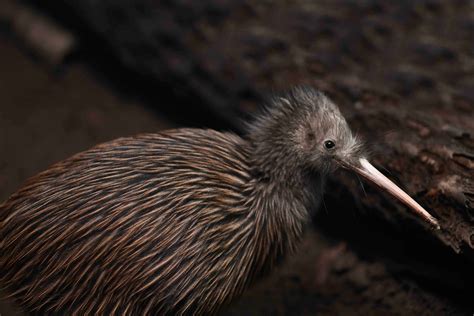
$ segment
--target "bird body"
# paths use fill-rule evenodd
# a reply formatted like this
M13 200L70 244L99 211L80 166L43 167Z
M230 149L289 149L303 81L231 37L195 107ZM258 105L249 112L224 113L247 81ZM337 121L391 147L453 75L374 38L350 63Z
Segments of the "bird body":
M360 155L360 143L352 134L337 108L323 94L311 89L297 89L287 95L274 100L271 108L250 125L248 135L242 138L234 134L200 129L179 129L115 140L78 154L53 166L29 180L0 207L0 283L27 313L40 314L203 314L214 313L239 294L260 275L268 271L286 254L295 249L311 212L319 206L326 174L334 169L333 158Z
M2 281L7 284L28 310L43 313L119 314L176 313L189 312L208 313L240 293L259 274L268 269L286 252L293 249L302 233L308 202L303 195L304 186L292 187L285 180L270 187L252 166L250 144L234 134L195 129L179 129L159 133L119 139L96 147L55 165L30 180L0 208L1 271ZM285 218L290 210L296 216L290 221ZM289 194L288 189L302 191Z

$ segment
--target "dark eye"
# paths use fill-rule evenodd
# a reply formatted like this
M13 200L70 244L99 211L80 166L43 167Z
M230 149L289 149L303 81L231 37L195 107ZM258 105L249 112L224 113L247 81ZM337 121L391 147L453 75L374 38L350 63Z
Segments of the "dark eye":
M327 149L331 149L335 147L335 143L331 140L326 140L324 143L325 148Z

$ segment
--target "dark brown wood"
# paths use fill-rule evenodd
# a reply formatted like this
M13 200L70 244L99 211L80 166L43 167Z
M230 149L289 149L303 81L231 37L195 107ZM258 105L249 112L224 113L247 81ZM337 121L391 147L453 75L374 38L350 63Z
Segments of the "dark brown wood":
M126 66L159 81L166 80L193 95L197 95L232 124L237 124L235 113L255 111L258 93L284 89L294 84L312 84L325 91L338 101L350 118L351 124L375 147L375 162L391 171L394 177L441 219L442 232L432 232L457 252L474 248L474 232L472 227L474 196L473 180L474 158L474 115L472 75L474 71L472 46L473 23L468 13L471 6L468 1L458 1L448 4L437 1L426 1L417 5L408 1L395 4L374 1L326 3L276 1L266 4L259 1L138 1L130 4L126 1L69 1L74 12L104 41ZM362 199L363 203L374 206L374 199ZM385 216L391 219L393 211L389 210Z
M67 0L64 9L50 3L51 12L67 12L81 22L87 34L94 34L123 65L134 73L171 86L190 99L200 99L232 127L239 128L237 116L256 111L262 95L298 84L313 85L328 93L341 107L346 114L352 127L362 134L373 151L373 161L439 219L442 227L441 232L426 229L411 216L405 208L366 184L366 196L353 175L339 173L328 189L328 203L338 208L333 214L320 215L318 224L329 236L347 239L364 253L363 245L369 244L370 251L421 277L454 287L463 293L474 288L465 281L474 279L471 266L474 260L474 53L471 42L474 37L473 5L471 1L360 1L217 1L139 1L95 0L79 1ZM407 259L403 249L419 251L422 258ZM362 229L374 230L367 238L358 238ZM402 247L395 242L399 238L405 242Z

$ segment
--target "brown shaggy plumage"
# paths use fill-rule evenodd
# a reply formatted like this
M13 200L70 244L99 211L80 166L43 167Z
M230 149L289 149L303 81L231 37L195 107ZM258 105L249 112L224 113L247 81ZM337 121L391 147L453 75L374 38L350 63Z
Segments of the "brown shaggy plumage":
M337 141L343 151L357 152L359 148L337 108L319 92L309 89L296 89L292 93L274 100L272 105L250 128L249 135L245 139L233 134L201 129L179 129L115 140L69 158L32 178L0 207L0 283L26 312L44 314L201 314L214 313L229 300L237 296L259 275L268 270L285 254L293 250L301 236L310 210L317 207L322 191L325 174L331 170L329 155L324 156L323 142L328 136ZM327 117L328 122L321 122L320 117Z

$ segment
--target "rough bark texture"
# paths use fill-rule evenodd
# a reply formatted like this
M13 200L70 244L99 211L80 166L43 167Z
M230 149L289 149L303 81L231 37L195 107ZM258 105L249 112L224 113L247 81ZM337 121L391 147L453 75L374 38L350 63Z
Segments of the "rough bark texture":
M43 5L61 19L69 21L70 26L80 25L85 45L93 37L93 43L103 43L107 54L113 55L131 74L155 84L170 86L177 92L208 106L232 127L239 129L237 115L254 112L261 99L261 95L297 84L310 84L324 90L341 106L353 128L363 135L372 148L374 164L385 167L388 174L440 220L442 228L439 232L424 229L405 209L391 199L366 185L366 196L353 176L340 173L329 185L327 207L330 214L320 213L314 221L331 238L347 240L352 250L342 252L381 259L392 273L409 276L448 296L447 292L463 304L472 307L474 244L474 45L474 3L470 1L358 1L259 1L187 1L65 0L59 9L55 1L46 1ZM412 291L402 287L400 291Z

